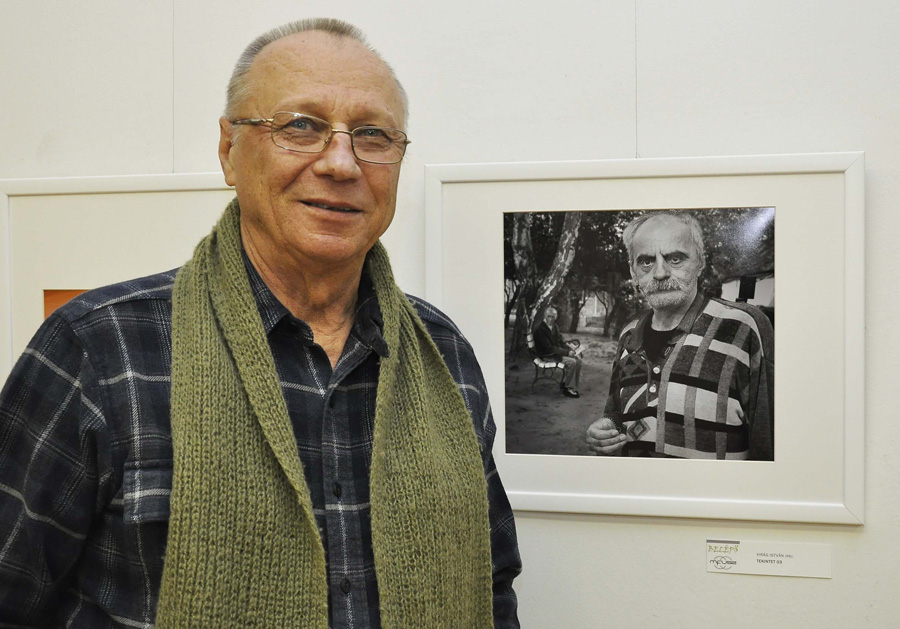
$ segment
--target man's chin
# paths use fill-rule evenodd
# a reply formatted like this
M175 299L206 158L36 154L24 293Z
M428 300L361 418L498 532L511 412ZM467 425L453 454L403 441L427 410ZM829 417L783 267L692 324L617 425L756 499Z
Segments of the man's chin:
M670 308L680 306L684 304L688 298L688 294L681 291L676 290L672 291L660 291L648 294L644 294L650 306L655 310L661 308Z

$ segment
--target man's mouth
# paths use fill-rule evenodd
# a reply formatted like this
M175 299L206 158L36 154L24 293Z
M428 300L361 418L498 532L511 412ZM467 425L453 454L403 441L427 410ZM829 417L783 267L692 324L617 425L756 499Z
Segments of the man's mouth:
M332 205L318 202L305 201L304 204L314 207L330 211L346 213L355 213L361 211L356 208L349 206Z

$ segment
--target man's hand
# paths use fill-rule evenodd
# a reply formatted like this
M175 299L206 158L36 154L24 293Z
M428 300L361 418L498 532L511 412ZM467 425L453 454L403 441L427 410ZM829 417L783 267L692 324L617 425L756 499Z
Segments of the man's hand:
M589 449L594 455L615 456L620 454L627 440L626 435L619 433L612 419L605 417L596 421L587 429L586 440Z

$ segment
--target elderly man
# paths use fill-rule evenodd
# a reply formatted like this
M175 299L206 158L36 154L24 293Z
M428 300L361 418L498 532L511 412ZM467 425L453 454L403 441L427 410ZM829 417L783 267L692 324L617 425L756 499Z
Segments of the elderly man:
M562 362L564 366L564 376L560 386L562 394L568 397L576 398L580 397L578 389L582 364L582 359L578 352L565 341L556 324L558 313L554 307L548 306L545 310L542 321L533 329L533 338L537 355L542 358L548 358Z
M686 212L647 212L629 224L623 234L633 280L652 308L625 327L618 344L604 416L589 427L586 438L589 449L597 455L623 455L705 459L773 460L773 331L769 320L756 307L709 297L698 290L698 278L705 266L703 236L698 222Z
M0 622L16 626L353 627L518 627L512 580L520 570L513 517L490 452L495 432L483 379L469 344L443 313L397 289L380 238L393 219L401 160L406 148L406 97L392 71L355 28L336 20L306 20L268 32L248 46L233 72L219 146L221 168L238 195L183 269L89 292L50 316L24 353L0 397Z

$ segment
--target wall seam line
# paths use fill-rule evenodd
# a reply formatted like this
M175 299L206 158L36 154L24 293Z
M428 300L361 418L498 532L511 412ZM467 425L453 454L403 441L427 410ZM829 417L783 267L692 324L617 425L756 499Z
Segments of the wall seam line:
M634 0L634 90L634 122L635 130L634 134L635 142L635 158L640 158L639 149L638 114L638 24L638 0Z
M172 69L171 78L172 82L171 111L171 138L172 142L171 167L171 173L176 173L176 123L175 121L176 101L176 25L175 13L176 9L176 0L172 0L171 29L171 38Z

